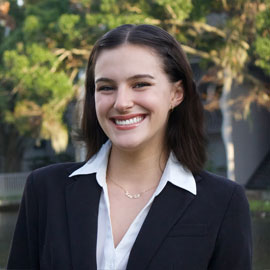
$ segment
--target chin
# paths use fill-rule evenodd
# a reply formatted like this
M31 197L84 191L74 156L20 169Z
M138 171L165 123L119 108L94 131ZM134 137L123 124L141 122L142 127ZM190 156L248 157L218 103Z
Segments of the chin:
M123 150L124 151L135 151L143 147L143 145L146 145L141 141L140 140L133 138L135 139L128 138L130 139L122 140L110 140L112 141L112 145L119 149Z

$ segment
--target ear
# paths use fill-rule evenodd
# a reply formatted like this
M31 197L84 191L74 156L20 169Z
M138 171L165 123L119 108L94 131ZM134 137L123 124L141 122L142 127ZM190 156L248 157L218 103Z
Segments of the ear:
M171 104L172 108L176 107L177 106L183 101L184 97L184 90L182 82L182 80L180 80L174 83L173 84L171 95Z

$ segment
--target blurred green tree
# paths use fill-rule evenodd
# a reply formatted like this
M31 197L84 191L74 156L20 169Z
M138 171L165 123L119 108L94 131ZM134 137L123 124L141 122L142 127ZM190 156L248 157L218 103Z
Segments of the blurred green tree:
M20 170L21 163L24 152L30 142L29 138L33 138L37 140L44 139L50 139L56 152L60 152L66 148L68 141L68 134L66 125L63 122L63 114L68 104L71 100L73 96L73 83L67 71L63 68L58 66L59 61L57 56L52 49L48 47L47 39L55 35L49 24L56 20L61 24L61 13L67 10L68 4L65 5L57 3L57 1L35 1L35 3L25 2L23 7L18 7L15 1L10 1L11 9L10 16L16 19L16 28L7 35L7 31L2 32L0 51L1 58L0 89L0 126L1 130L0 135L0 156L2 156L2 169L6 172ZM4 28L8 28L7 24Z
M208 71L205 77L212 77L212 81L222 88L221 94L217 95L219 101L218 104L223 116L222 131L222 135L225 147L227 159L227 174L230 179L235 179L234 170L234 146L232 138L232 122L235 112L238 116L241 110L243 117L247 116L252 102L256 102L270 109L269 76L269 64L270 50L268 45L270 41L270 30L269 26L270 20L269 12L270 8L270 1L264 1L243 0L239 1L224 1L210 1L196 6L197 8L207 4L212 7L210 11L206 7L202 8L200 12L194 10L193 14L198 18L191 21L194 31L185 36L186 43L191 43L190 48L186 48L189 53L200 56L208 62ZM232 90L234 84L241 84L243 81L248 82L254 90L245 98L233 100ZM251 71L254 66L260 67L264 73L265 80L260 81ZM206 105L209 107L214 106L216 99ZM236 103L238 106L237 110L235 107ZM235 102L241 100L241 103Z

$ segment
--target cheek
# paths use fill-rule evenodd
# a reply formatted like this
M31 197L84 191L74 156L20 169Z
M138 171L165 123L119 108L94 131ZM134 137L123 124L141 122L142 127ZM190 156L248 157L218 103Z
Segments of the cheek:
M97 119L99 123L99 124L103 130L106 129L106 117L107 113L106 106L104 106L104 103L99 101L100 100L96 100L95 106L96 108L96 113Z
M168 94L155 92L154 94L153 92L146 95L142 96L138 99L137 100L140 105L150 111L158 114L162 114L167 111L169 111L170 105L170 98Z
M107 113L107 112L111 106L111 98L108 96L104 96L97 94L95 96L95 101L96 113L98 117L103 115Z

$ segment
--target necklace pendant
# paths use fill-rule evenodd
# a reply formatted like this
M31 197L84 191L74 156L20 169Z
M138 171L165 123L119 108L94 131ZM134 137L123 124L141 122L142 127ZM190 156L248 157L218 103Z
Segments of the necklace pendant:
M134 195L130 194L127 190L125 193L125 194L128 198L132 199L136 199L140 198L141 194L139 193Z
M126 190L125 194L128 198L132 199L134 197L127 191Z

